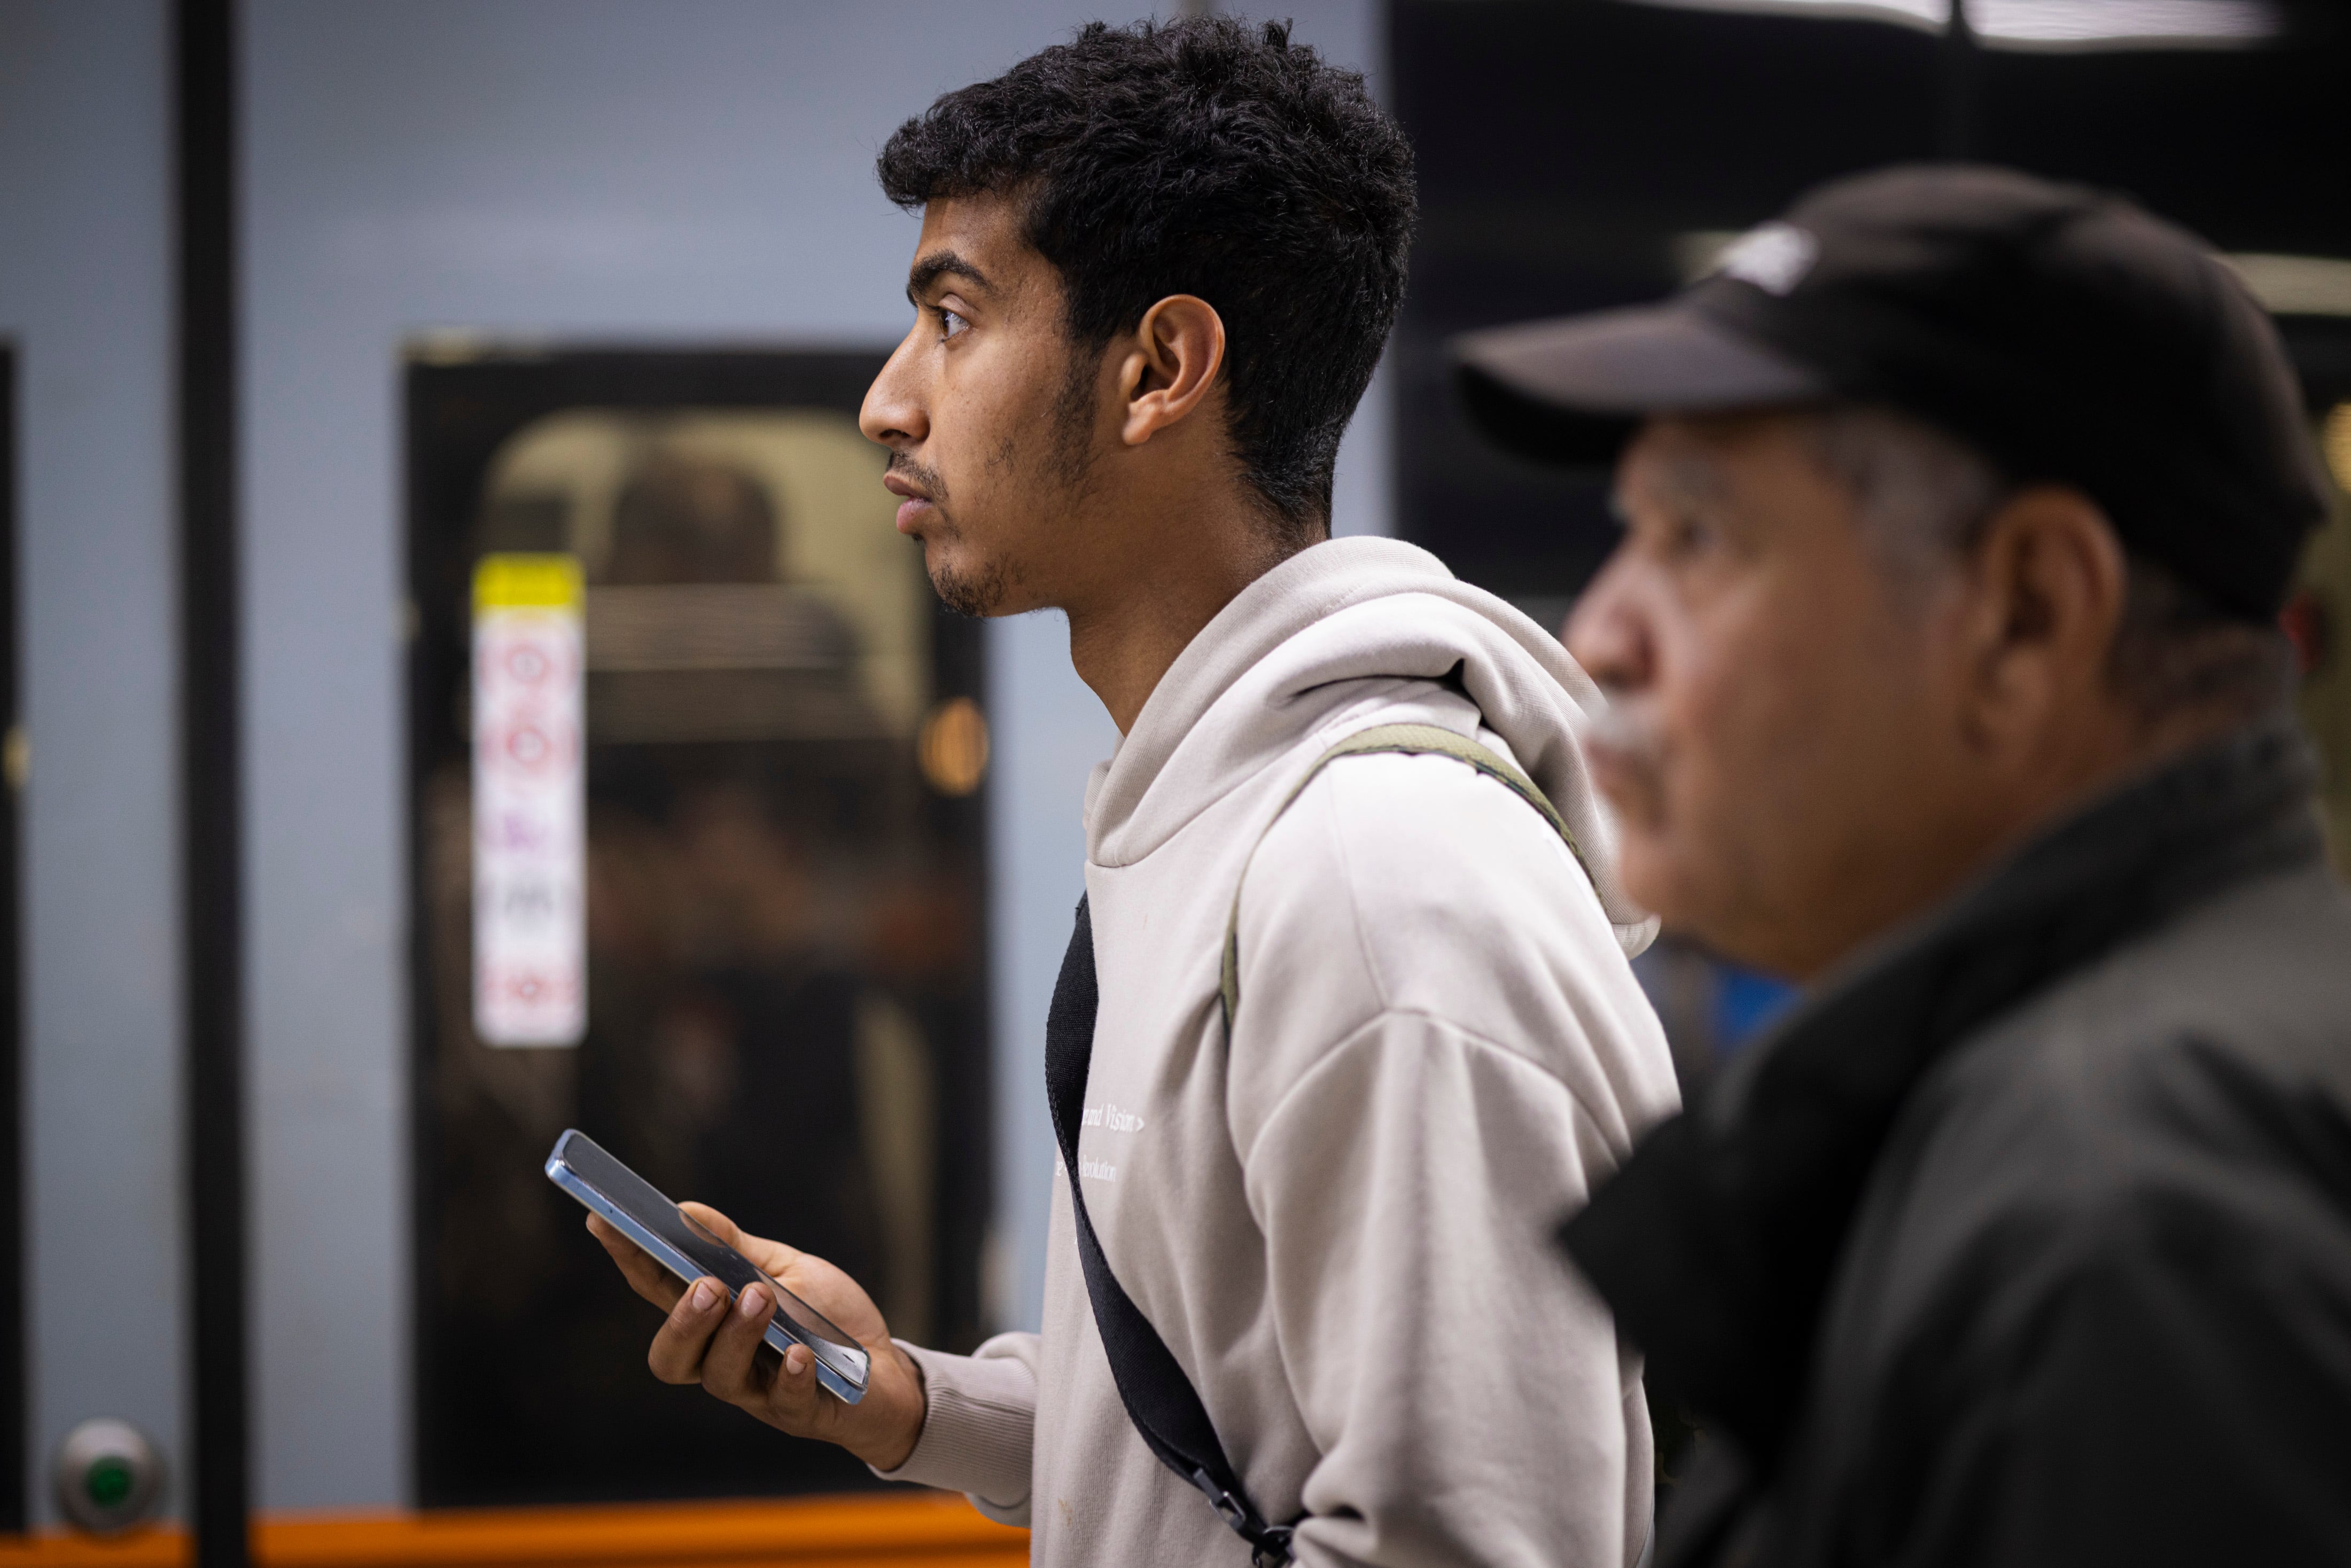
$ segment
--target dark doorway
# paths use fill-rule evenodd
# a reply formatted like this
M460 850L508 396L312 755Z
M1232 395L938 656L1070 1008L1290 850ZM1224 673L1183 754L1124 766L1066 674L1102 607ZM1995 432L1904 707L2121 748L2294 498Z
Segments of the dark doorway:
M984 899L986 730L978 627L939 606L879 484L884 455L857 434L854 414L881 355L596 351L413 359L407 371L413 881L418 1493L428 1506L802 1492L877 1484L840 1450L787 1438L700 1393L655 1384L643 1361L659 1314L630 1293L539 1166L562 1128L582 1128L674 1197L712 1202L747 1228L832 1259L870 1287L898 1333L961 1349L978 1338L980 1239L988 1214ZM500 793L517 767L532 789L571 767L572 814L549 850ZM542 716L500 729L515 681L571 683ZM551 643L507 643L508 607L557 614Z
M1844 172L1944 155L1961 124L1970 156L2127 191L2229 251L2351 257L2351 208L2335 196L2351 146L2351 121L2339 112L2351 28L2334 5L2288 3L2277 36L2252 47L2031 51L1990 44L1956 55L1935 31L1882 21L1689 9L1624 0L1396 0L1390 14L1393 99L1419 156L1423 221L1398 336L1400 528L1466 575L1555 623L1613 542L1603 476L1552 472L1492 453L1468 430L1451 397L1445 340L1464 329L1656 299L1706 264L1708 239L1767 219L1807 186ZM2286 323L2316 402L2349 367L2336 323Z

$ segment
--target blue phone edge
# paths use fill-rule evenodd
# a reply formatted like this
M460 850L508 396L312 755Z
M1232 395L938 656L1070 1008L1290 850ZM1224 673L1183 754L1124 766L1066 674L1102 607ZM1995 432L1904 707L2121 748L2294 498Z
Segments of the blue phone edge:
M702 1276L688 1259L619 1207L580 1176L559 1155L550 1155L544 1167L546 1176L561 1190L606 1220L683 1282L689 1284ZM808 1346L820 1384L847 1405L861 1403L865 1390L847 1381L826 1364L814 1346ZM807 1343L789 1325L780 1309L768 1322L763 1338L781 1355L794 1343Z

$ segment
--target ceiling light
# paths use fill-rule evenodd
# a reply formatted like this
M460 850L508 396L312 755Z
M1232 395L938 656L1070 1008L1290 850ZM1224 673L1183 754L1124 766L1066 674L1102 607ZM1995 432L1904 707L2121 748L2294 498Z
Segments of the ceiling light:
M1939 32L1949 18L1949 0L1639 0L1644 3L1677 9L1804 16L1823 19L1860 19L1897 23Z
M2351 260L2283 255L2240 254L2223 257L2263 307L2273 314L2351 316Z
M2255 45L2274 37L2283 30L2278 9L2272 0L1966 0L1968 17L1974 31L1992 47L2046 49L2140 47L2225 47Z
M2161 47L2222 48L2255 46L2278 37L2283 26L2278 0L1964 0L1971 31L1987 47L2043 51ZM1940 33L1949 23L1951 0L1640 0L1646 4L1678 9L1888 22Z

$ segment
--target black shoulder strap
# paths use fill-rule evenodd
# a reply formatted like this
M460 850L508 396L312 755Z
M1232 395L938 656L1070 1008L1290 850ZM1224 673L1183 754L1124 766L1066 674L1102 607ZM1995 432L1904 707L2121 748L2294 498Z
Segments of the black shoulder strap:
M1254 1568L1278 1568L1292 1561L1291 1527L1269 1524L1257 1511L1223 1451L1207 1412L1170 1350L1113 1274L1090 1221L1079 1173L1078 1143L1099 998L1088 903L1081 898L1047 1020L1046 1073L1050 1111L1067 1172L1080 1258L1095 1321L1118 1390L1134 1424L1152 1452L1175 1473L1204 1492L1221 1518L1252 1548Z
M1069 1179L1078 1249L1097 1328L1123 1404L1144 1442L1163 1463L1205 1493L1224 1521L1252 1547L1255 1568L1278 1568L1292 1561L1292 1527L1269 1524L1254 1507L1221 1448L1209 1416L1165 1342L1116 1281L1101 1249L1085 1206L1077 1151L1099 999L1088 903L1082 897L1048 1016L1046 1071L1050 1110ZM1330 747L1308 768L1273 814L1278 819L1327 764L1342 757L1383 752L1447 755L1500 781L1541 812L1581 863L1582 849L1552 804L1523 773L1473 740L1439 727L1420 725L1388 725L1360 732ZM1224 943L1221 998L1228 1031L1238 1001L1238 886Z

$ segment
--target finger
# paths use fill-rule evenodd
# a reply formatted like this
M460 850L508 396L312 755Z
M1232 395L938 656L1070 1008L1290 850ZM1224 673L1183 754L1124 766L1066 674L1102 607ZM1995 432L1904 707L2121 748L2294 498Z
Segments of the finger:
M803 1436L825 1437L827 1418L844 1407L824 1397L816 1378L813 1354L804 1346L795 1343L782 1357L779 1368L773 1376L768 1396L771 1407L790 1413L794 1430Z
M776 1374L776 1394L789 1392L796 1410L802 1410L813 1420L823 1420L827 1402L815 1396L820 1391L816 1381L816 1354L811 1354L807 1344L796 1344L783 1355L783 1371Z
M674 1305L684 1287L619 1230L600 1217L592 1214L587 1217L587 1228L613 1260L631 1286L641 1296L666 1311Z
M823 1396L815 1375L814 1357L807 1348L795 1343L766 1374L768 1385L758 1414L795 1435L830 1439L829 1418L845 1407Z
M774 1298L768 1287L757 1283L745 1288L712 1337L702 1365L705 1388L724 1400L747 1406L762 1403L770 1378L758 1364L758 1354L766 1326L774 1312Z
M726 1320L730 1311L726 1291L715 1280L705 1278L683 1293L653 1340L648 1353L648 1364L654 1375L663 1382L676 1385L703 1381L705 1363L714 1333Z

